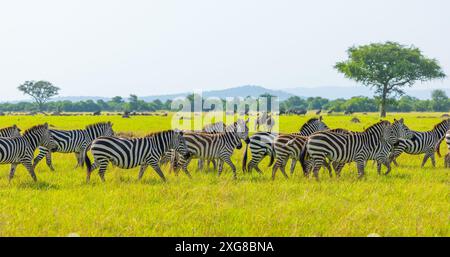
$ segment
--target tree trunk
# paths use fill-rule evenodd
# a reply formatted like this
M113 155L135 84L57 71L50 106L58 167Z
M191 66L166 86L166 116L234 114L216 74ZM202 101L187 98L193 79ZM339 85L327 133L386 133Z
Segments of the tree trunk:
M386 84L383 88L382 96L381 96L382 98L380 104L380 116L381 118L385 118L386 116L386 106L387 90L387 86Z

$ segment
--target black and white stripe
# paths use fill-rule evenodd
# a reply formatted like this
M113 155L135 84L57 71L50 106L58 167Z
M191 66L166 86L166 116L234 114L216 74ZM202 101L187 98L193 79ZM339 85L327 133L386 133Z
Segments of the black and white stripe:
M209 133L187 132L185 134L186 144L189 157L187 159L182 157L180 161L183 170L187 173L189 173L187 168L192 158L200 158L206 160L219 160L218 174L220 175L222 171L224 162L230 166L233 172L235 179L236 177L236 169L231 160L231 157L235 148L241 149L242 145L241 140L248 141L248 129L247 125L248 121L240 119L231 125L227 126L224 133L219 133L213 134Z
M244 153L243 160L243 165L242 167L244 172L251 172L254 167L260 174L262 172L258 165L266 156L270 156L271 160L268 166L271 166L273 162L275 157L275 153L273 150L273 143L278 134L266 132L258 132L253 135L249 137L249 143L246 148ZM309 136L315 132L329 129L327 125L323 122L321 116L318 118L311 118L301 127L299 132L294 134L301 136ZM251 159L247 165L248 148L250 148L251 155ZM292 162L291 167L291 173L295 168L296 162Z
M13 125L13 126L0 129L0 137L4 137L9 138L19 137L21 134L20 135L21 130L15 125Z
M186 155L186 149L185 140L181 131L169 130L168 131L156 132L145 137L141 138L131 138L131 139L112 137L100 137L93 141L90 149L94 158L94 162L92 165L86 154L85 158L87 166L87 182L89 182L91 173L94 169L99 168L99 175L102 181L104 181L104 174L110 161L114 166L125 169L131 169L140 166L139 177L140 180L148 166L151 166L164 181L166 180L160 168L159 163L162 155L170 149L173 149L182 155Z
M364 173L364 168L366 160L374 160L385 164L388 168L386 174L390 172L390 167L389 156L392 150L393 145L397 143L400 138L407 138L411 137L411 132L403 122L403 118L391 124L389 121L382 121L368 128L364 132L342 133L338 133L330 131L318 132L310 136L304 149L300 155L300 161L305 171L306 169L305 158L307 153L312 160L314 176L318 179L318 172L321 167L325 165L326 159L339 163L346 163L355 161L357 164L359 178L363 177Z
M84 165L84 156L87 148L92 141L101 136L113 136L114 134L112 127L113 124L110 122L102 122L89 125L84 129L74 130L57 130L51 129L50 132L58 147L55 152L64 153L75 153L77 161L77 165L76 167ZM54 170L50 151L44 147L39 147L39 152L38 156L34 159L34 168L45 156L47 165L51 170Z
M38 146L43 146L50 149L55 149L56 145L51 136L48 129L48 124L33 127L25 131L23 135L18 137L8 138L4 137L0 138L0 164L11 164L11 167L9 177L10 181L13 177L18 164L24 165L35 182L37 180L32 163L34 153Z
M444 138L446 133L450 128L450 119L447 119L435 125L433 129L429 131L422 132L416 131L412 131L412 138L408 139L400 140L398 144L394 149L393 153L391 157L395 164L397 164L395 160L400 154L404 153L416 155L419 154L425 154L424 158L421 165L422 168L430 157L433 167L436 167L435 160L435 153L439 147L440 144Z
M279 134L274 140L273 147L274 145L274 150L276 157L275 163L272 169L272 179L275 179L275 175L278 169L280 169L285 178L289 178L288 177L285 171L285 167L290 157L294 163L299 159L300 154L304 147L308 138L308 137L295 134ZM293 170L291 169L291 175L293 174ZM291 168L293 164L291 162Z

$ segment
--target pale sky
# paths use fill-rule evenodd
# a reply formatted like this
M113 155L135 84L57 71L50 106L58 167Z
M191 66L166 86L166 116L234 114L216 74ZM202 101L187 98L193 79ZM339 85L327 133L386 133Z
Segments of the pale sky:
M62 96L107 96L136 94L141 96L199 90L219 89L250 84L276 89L299 87L340 86L355 86L332 68L335 62L346 58L346 50L349 46L389 40L408 45L413 44L423 50L426 56L438 59L446 74L450 77L450 1L444 0L349 1L225 0L221 1L207 0L172 0L122 1L102 0L52 1L48 0L32 1L1 1L0 10L0 102L27 98L15 89L26 80L47 80L60 87ZM450 78L417 86L422 87L450 87Z

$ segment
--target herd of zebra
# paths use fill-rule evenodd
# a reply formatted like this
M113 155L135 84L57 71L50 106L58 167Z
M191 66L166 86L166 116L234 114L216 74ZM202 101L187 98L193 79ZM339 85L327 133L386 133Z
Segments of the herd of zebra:
M48 167L53 171L52 152L67 153L74 153L77 160L77 167L86 164L87 172L86 179L89 183L91 172L97 169L102 182L109 163L124 170L141 166L138 178L141 179L149 165L165 181L160 165L170 164L171 170L177 173L181 169L187 176L191 177L188 166L192 159L198 159L198 169L202 169L205 162L212 163L220 176L225 162L231 169L236 179L236 167L233 163L232 156L235 149L241 149L246 142L242 165L243 172L251 172L254 168L257 172L262 173L258 165L265 157L269 157L273 180L278 168L287 179L285 168L289 159L292 159L290 169L292 175L299 160L305 177L312 173L317 180L320 168L325 167L331 177L333 169L337 177L346 163L356 162L359 179L363 177L366 164L370 160L376 161L378 174L380 174L382 165L386 166L388 174L391 170L391 163L397 164L396 159L401 153L414 154L425 154L422 164L422 168L429 158L435 167L435 152L440 156L439 145L445 138L449 151L445 158L445 167L450 167L450 119L446 119L434 126L431 130L423 132L410 130L405 124L403 119L396 120L392 123L384 119L360 132L351 131L341 128L330 129L321 118L310 118L297 133L287 133L259 132L249 135L248 120L239 119L230 125L218 122L207 125L200 131L191 131L169 130L152 133L143 137L125 137L115 133L111 122L102 122L86 126L84 129L72 130L63 130L51 129L48 124L38 125L23 132L16 126L0 129L0 164L11 164L9 179L13 179L17 164L23 164L30 174L33 180L37 180L34 170L37 164L45 157ZM88 156L89 150L92 154L93 162ZM39 149L38 155L34 158L34 152ZM249 151L252 158L247 162Z

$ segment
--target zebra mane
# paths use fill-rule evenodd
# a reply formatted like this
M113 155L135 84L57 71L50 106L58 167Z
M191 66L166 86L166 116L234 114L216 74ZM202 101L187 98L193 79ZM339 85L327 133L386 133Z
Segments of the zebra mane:
M86 130L88 130L94 128L98 126L104 126L111 125L111 122L100 122L92 124L86 126Z
M386 120L383 120L379 121L379 122L372 125L368 127L363 131L366 131L373 130L373 129L382 125L388 125L392 124L388 121Z
M305 123L304 123L300 129L300 131L304 129L305 127L310 125L315 122L323 122L318 118L311 118Z
M450 119L444 119L444 120L435 125L434 126L432 130L435 130L444 123L446 123L444 122L450 123Z
M22 131L16 126L18 125L15 125L7 127L3 128L0 128L0 131L5 131L15 129L19 129L17 130Z
M163 130L165 131L160 131L152 132L144 136L145 138L150 137L156 136L169 133L173 133L175 131L173 130Z
M23 135L27 135L27 134L37 130L44 129L48 129L48 125L46 124L42 124L40 125L36 125L26 130L25 131L23 134Z

